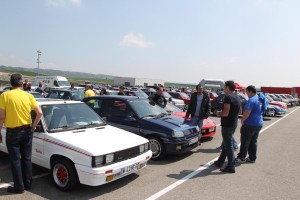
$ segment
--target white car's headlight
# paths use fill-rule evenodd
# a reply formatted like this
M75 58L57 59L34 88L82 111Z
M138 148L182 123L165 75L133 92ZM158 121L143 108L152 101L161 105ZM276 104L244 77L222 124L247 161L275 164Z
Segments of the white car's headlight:
M146 143L145 146L145 151L148 151L149 149L149 143Z
M145 151L145 145L144 144L139 146L140 152L141 153Z
M139 146L140 152L141 153L145 152L149 150L149 143L144 144Z
M95 167L99 165L102 165L104 161L104 157L102 156L95 156L94 158L93 156L93 161L92 166Z
M184 137L184 133L181 131L173 131L172 136L175 137Z
M114 154L112 153L113 154L108 154L104 157L107 158L105 160L106 164L110 163L114 161Z

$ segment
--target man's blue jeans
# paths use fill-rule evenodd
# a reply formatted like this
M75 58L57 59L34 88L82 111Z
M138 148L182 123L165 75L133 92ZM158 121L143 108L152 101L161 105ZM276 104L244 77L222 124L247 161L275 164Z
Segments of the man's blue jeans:
M194 126L198 126L199 127L199 131L201 135L200 138L202 135L201 129L203 125L203 119L198 117L192 117L190 121L190 125Z
M226 161L225 160L227 156L228 162L226 168L234 169L235 167L235 159L233 146L232 142L232 138L236 128L228 127L222 127L221 132L222 130L222 136L223 140L222 145L222 151L218 159L218 163L221 164L222 164Z
M9 154L12 172L14 184L14 188L17 190L24 190L24 186L31 186L32 178L32 164L31 160L32 150L32 142L33 134L29 125L28 127L22 128L13 129L7 128L6 135L6 141L7 149Z
M249 158L251 161L255 161L257 157L256 155L257 151L257 140L259 135L260 129L261 131L262 126L255 126L243 125L241 128L241 142L240 151L238 155L238 157L242 159L246 158L248 152L249 156Z

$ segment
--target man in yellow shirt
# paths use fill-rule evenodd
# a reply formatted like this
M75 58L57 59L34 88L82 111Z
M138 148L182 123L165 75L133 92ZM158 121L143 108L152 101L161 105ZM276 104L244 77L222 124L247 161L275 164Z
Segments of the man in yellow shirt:
M92 86L89 84L87 84L85 88L84 98L88 97L95 96L95 94L93 90L92 91Z
M11 193L23 193L25 188L25 190L31 190L32 174L32 165L31 161L32 149L32 143L33 133L42 116L42 112L32 94L29 93L22 90L23 78L21 74L12 74L10 78L10 82L13 88L13 90L2 93L0 97L0 142L2 142L2 137L1 133L4 122L6 129L6 144L10 159L14 185L7 188L7 191ZM34 109L36 113L36 117L33 123L31 117L31 110Z

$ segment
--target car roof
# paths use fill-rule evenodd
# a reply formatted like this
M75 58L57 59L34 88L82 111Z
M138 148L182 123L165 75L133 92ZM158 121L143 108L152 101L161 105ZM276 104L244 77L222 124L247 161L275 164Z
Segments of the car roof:
M96 96L84 98L85 99L113 99L128 100L126 101L131 100L145 100L145 98L140 98L136 96L132 96L118 95L104 95L100 96Z
M39 105L49 105L64 104L74 104L83 103L79 101L65 100L57 99L43 98L39 98L35 100L37 101Z

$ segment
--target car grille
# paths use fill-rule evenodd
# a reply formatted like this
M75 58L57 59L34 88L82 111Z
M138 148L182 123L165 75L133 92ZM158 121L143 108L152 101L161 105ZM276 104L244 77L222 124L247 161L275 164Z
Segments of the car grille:
M196 136L198 136L198 131L195 130L197 129L191 129L193 128L186 130L189 131L190 134L185 135L186 139L192 138Z
M140 154L140 150L138 145L137 147L135 147L124 150L117 152L114 153L115 159L114 161L115 163L118 162L132 158L138 156Z

